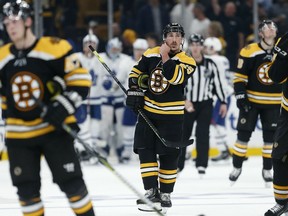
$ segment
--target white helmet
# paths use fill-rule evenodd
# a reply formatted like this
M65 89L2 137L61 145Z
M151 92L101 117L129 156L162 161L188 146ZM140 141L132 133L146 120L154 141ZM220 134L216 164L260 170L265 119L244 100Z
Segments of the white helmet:
M219 39L215 37L207 37L209 38L205 39L204 44L204 46L210 49L212 49L217 52L221 51L222 49L222 45Z
M87 35L83 38L83 44L88 42L92 42L96 44L97 46L99 42L99 40L96 35L92 34L89 34Z
M133 48L136 49L140 49L144 50L148 49L148 45L147 40L139 38L138 39L137 38L133 44Z
M115 38L110 39L107 44L106 49L106 51L110 58L114 60L119 56L122 51L122 42L118 39L120 38L115 37Z

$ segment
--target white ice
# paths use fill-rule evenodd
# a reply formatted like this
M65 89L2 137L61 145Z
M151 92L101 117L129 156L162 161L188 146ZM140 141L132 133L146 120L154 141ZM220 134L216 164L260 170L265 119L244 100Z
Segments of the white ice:
M179 174L172 196L173 207L167 211L168 216L231 216L263 216L266 211L274 205L273 191L272 186L266 188L261 176L262 162L261 157L251 157L243 164L243 171L237 182L231 187L228 177L229 173L232 169L231 160L219 163L209 162L209 166L204 177L200 179L192 161L187 161L185 169ZM97 216L149 216L158 214L137 211L136 203L137 195L123 183L108 169L99 163L98 165L83 165L84 178L88 186L89 192L93 201L93 205ZM59 190L58 186L52 183L51 174L44 160L43 159L41 172L42 180L42 197L45 207L45 216L72 216L73 214L63 193ZM9 166L7 161L0 161L0 216L20 216L21 212L16 195L16 190L12 185L8 170ZM138 162L136 158L129 164L118 164L113 158L111 163L115 170L129 182L138 192L144 193Z

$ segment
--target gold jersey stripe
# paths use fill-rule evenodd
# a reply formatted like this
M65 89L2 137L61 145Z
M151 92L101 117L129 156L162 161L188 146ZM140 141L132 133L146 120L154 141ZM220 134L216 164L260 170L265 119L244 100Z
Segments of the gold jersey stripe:
M158 163L156 162L152 162L154 163L144 163L140 164L140 168L152 167L156 167L157 166L158 168Z

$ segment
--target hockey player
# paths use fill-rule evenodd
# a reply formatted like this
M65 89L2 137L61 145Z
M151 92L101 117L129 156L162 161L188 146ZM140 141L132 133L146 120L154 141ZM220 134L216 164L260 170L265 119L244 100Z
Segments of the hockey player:
M277 120L279 116L279 111L281 99L281 86L273 82L265 73L266 70L272 59L272 50L274 46L277 32L277 27L273 21L269 20L264 20L259 24L258 28L260 39L260 43L253 43L243 48L240 52L240 56L238 60L237 71L235 72L234 85L235 96L237 101L237 106L239 109L239 114L237 126L237 139L233 148L233 169L229 176L229 178L232 184L237 180L241 173L243 161L246 155L249 141L252 133L254 130L259 116L262 124L262 129L264 145L262 151L263 162L262 171L262 176L265 182L269 184L273 180L271 172L272 166L271 156L273 137L277 124Z
M203 47L204 40L203 36L198 34L192 34L188 40L188 48L191 55L195 60L197 64L194 75L188 80L187 87L185 104L184 125L183 139L188 140L192 134L194 123L196 122L195 134L196 140L196 149L197 153L196 162L196 168L200 177L206 174L206 169L208 165L210 141L210 126L213 108L213 97L215 94L220 101L219 115L223 118L226 116L227 110L227 100L220 74L216 64L212 59L203 55L204 45ZM179 160L178 168L180 171L184 168L186 151L183 147L181 153Z
M142 56L139 62L133 67L129 77L129 85L128 94L126 102L127 106L137 112L138 109L143 109L143 111L156 127L159 132L165 139L177 142L182 140L184 105L184 90L187 79L193 74L195 67L195 60L181 50L184 39L184 31L182 26L176 23L170 23L163 29L163 44L147 50ZM134 144L134 152L139 155L142 180L146 191L145 196L161 208L168 208L172 206L170 195L173 191L176 180L179 149L166 147L157 137L149 126L142 117L138 115L138 120L136 126ZM137 200L138 210L147 211L152 211L142 200Z
M207 37L204 42L204 53L210 57L216 64L219 71L221 78L222 85L226 94L227 100L227 110L229 107L231 97L234 91L232 85L234 84L229 85L229 77L231 77L229 70L230 66L229 61L225 56L219 54L222 49L222 45L219 39L215 37ZM225 123L226 115L223 119L219 113L219 109L221 104L221 100L217 99L215 104L213 110L211 125L214 126L215 132L215 138L216 144L220 152L220 153L217 157L210 159L213 161L218 161L228 159L230 155L229 149L227 144L226 125Z
M115 148L118 158L119 162L121 162L123 147L122 139L123 141L122 122L124 109L124 105L125 95L114 80L112 76L107 72L103 66L102 66L99 73L105 74L102 80L101 89L102 100L101 111L102 119L100 122L100 136L103 142L102 147L109 154L110 147ZM121 79L118 74L123 74L122 71L127 74L127 72L131 69L127 63L131 60L131 57L127 55L122 53L122 42L117 38L113 38L108 41L105 53L100 53L100 55L104 61L109 67L123 85L128 77Z
M275 46L274 51L277 55L273 57L273 61L268 71L268 75L274 82L278 83L282 83L283 87L282 101L281 106L280 116L277 127L274 137L274 141L272 153L273 173L273 177L274 197L277 204L265 213L265 216L278 216L283 215L284 211L288 216L288 161L287 163L288 147L287 143L288 137L288 128L287 124L288 114L288 77L287 73L288 63L288 32L282 36Z
M121 162L128 162L131 158L131 156L133 152L133 147L135 128L136 123L137 119L137 116L134 111L129 108L129 107L125 106L125 108L123 118L123 139L122 144L123 142L123 149L124 147L121 157ZM126 64L130 64L130 68L132 68L141 57L144 52L148 49L148 45L147 40L141 38L137 38L133 44L133 57L130 62L126 62ZM127 81L125 84L125 88L129 87L128 86L128 75L130 71L123 71L123 77L121 77L121 80L126 79Z
M83 68L87 69L90 74L92 81L92 85L87 99L83 101L81 106L77 110L75 114L77 121L78 125L80 128L78 135L82 140L88 144L93 148L96 148L99 137L99 123L101 119L101 115L100 110L101 102L100 81L102 76L97 72L102 66L96 56L92 54L88 46L91 45L97 49L99 41L96 35L90 33L83 38L83 52L77 53L78 57ZM97 162L97 158L87 153L82 145L75 139L75 146L78 153L81 161L86 161L92 163L92 164Z
M82 99L86 97L91 83L89 76L86 70L80 67L79 61L72 52L72 48L68 42L57 38L47 37L36 38L32 31L32 12L26 1L18 0L13 2L6 3L3 7L3 23L12 43L4 45L0 50L0 70L2 105L6 127L6 144L8 152L12 182L16 188L23 215L44 216L44 206L41 200L40 190L41 186L40 167L41 155L45 157L53 176L53 180L66 195L74 214L80 216L94 216L93 206L83 179L81 168L73 144L73 138L62 129L63 122L76 130L77 126L76 120L73 115L75 110L81 103ZM56 95L50 93L47 84L54 79L55 84L62 86L63 91Z

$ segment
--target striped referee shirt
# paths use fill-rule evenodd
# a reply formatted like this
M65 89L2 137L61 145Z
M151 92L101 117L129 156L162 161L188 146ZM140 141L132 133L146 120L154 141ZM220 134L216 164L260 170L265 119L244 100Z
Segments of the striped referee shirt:
M204 56L202 62L198 63L195 71L192 76L188 79L186 89L186 99L191 101L192 102L200 102L210 100L214 98L212 97L216 94L218 98L222 103L226 103L227 99L224 91L223 82L218 69L216 65L212 59L206 56Z

